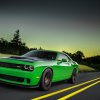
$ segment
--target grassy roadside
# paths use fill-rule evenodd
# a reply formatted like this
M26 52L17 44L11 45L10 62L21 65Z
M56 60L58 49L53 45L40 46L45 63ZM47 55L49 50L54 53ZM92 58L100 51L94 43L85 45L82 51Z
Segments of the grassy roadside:
M79 65L79 72L92 72L97 70L93 68L85 65Z
M4 54L0 53L0 57L6 57L13 56L15 55L8 54Z

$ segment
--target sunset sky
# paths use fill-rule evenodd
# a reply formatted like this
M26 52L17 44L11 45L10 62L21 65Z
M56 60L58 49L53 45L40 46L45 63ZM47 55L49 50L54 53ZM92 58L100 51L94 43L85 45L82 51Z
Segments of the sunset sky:
M19 28L23 43L24 42L26 42L27 46L34 48L35 47L39 48L40 46L45 49L52 50L60 51L65 50L65 51L73 53L79 50L83 52L87 57L89 56L100 55L100 7L100 3L96 0L0 0L0 38L3 37L8 40L12 39L13 35L18 28Z

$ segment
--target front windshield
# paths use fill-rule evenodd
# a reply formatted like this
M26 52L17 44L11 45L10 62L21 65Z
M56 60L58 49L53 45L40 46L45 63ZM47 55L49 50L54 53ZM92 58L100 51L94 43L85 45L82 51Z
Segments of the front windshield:
M33 57L41 59L50 60L55 60L57 56L57 53L56 52L48 51L44 51L35 50L31 51L21 56L26 57Z

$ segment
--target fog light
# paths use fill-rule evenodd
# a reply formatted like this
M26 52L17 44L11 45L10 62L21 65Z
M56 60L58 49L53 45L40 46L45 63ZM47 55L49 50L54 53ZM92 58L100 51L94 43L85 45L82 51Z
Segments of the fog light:
M30 83L30 79L27 79L27 83L29 84Z

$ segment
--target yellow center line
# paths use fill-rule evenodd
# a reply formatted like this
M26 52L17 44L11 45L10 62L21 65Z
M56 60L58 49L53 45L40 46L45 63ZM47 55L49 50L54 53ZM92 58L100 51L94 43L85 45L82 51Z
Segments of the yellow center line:
M31 99L34 100L40 100L54 95L67 91L80 86L87 84L100 79L100 76L99 78L93 79L80 84L75 85L64 89L53 92L52 92L48 94L46 94L42 96Z
M67 95L63 97L58 99L59 100L64 100L68 99L81 92L84 91L89 88L99 83L100 83L100 79L99 81L95 82L94 83L87 86L76 91Z

